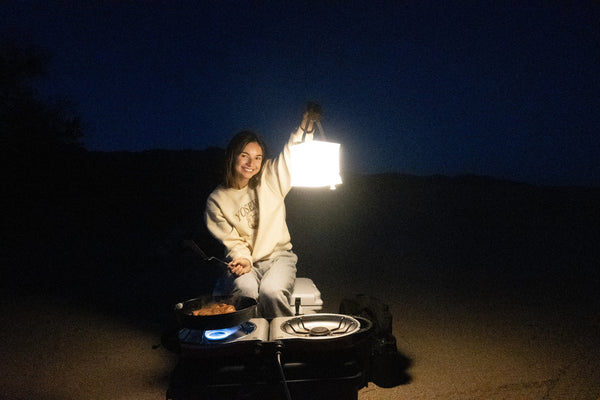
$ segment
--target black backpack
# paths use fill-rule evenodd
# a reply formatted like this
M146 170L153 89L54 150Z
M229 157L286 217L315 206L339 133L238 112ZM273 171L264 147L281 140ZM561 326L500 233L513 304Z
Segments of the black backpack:
M363 317L369 320L373 324L372 331L373 335L377 337L392 336L392 316L388 305L384 303L380 300L374 297L362 294L360 294L351 299L345 299L341 301L339 310L340 314Z
M392 315L387 304L377 298L361 294L349 299L343 299L339 308L340 314L355 316L367 319L372 323L369 340L369 351L367 373L370 381L381 387L389 388L408 383L411 379L406 370L412 362L398 351L395 338L392 332Z

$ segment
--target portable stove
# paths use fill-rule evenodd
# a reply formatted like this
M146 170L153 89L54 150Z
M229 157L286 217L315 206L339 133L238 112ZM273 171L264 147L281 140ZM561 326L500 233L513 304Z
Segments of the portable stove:
M366 363L367 356L364 344L365 335L371 328L371 321L338 314L311 314L299 316L274 318L271 322L261 318L254 318L233 327L214 330L181 329L177 334L180 350L180 360L172 375L167 395L168 400L258 399L267 400L294 399L357 399L359 389L367 384Z

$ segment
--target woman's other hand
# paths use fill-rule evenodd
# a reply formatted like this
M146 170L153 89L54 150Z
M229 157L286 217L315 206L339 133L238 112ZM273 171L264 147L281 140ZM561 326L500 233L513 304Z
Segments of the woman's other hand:
M229 263L229 268L232 273L237 276L240 276L249 272L250 272L252 265L251 263L248 259L244 258L237 258L235 259Z

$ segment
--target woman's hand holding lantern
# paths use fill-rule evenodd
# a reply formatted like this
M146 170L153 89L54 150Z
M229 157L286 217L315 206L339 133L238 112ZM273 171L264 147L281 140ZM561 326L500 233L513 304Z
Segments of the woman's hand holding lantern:
M314 123L320 121L321 115L321 108L319 104L312 102L308 102L304 113L302 122L300 126L304 133L309 134L314 133Z

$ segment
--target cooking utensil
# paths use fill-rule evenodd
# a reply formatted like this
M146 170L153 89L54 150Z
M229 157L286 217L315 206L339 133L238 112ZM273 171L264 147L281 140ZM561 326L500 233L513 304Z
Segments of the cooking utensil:
M227 328L235 326L254 317L255 315L257 303L255 299L242 296L233 296L204 296L188 300L175 305L174 310L177 320L183 327L191 329L198 329L209 330ZM235 306L236 312L230 313L201 316L194 316L192 312L213 303L223 303Z
M210 256L210 257L206 255L206 253L192 240L183 240L183 245L191 250L196 254L200 256L204 261L216 261L228 267L229 265L228 263L222 260L215 257Z

